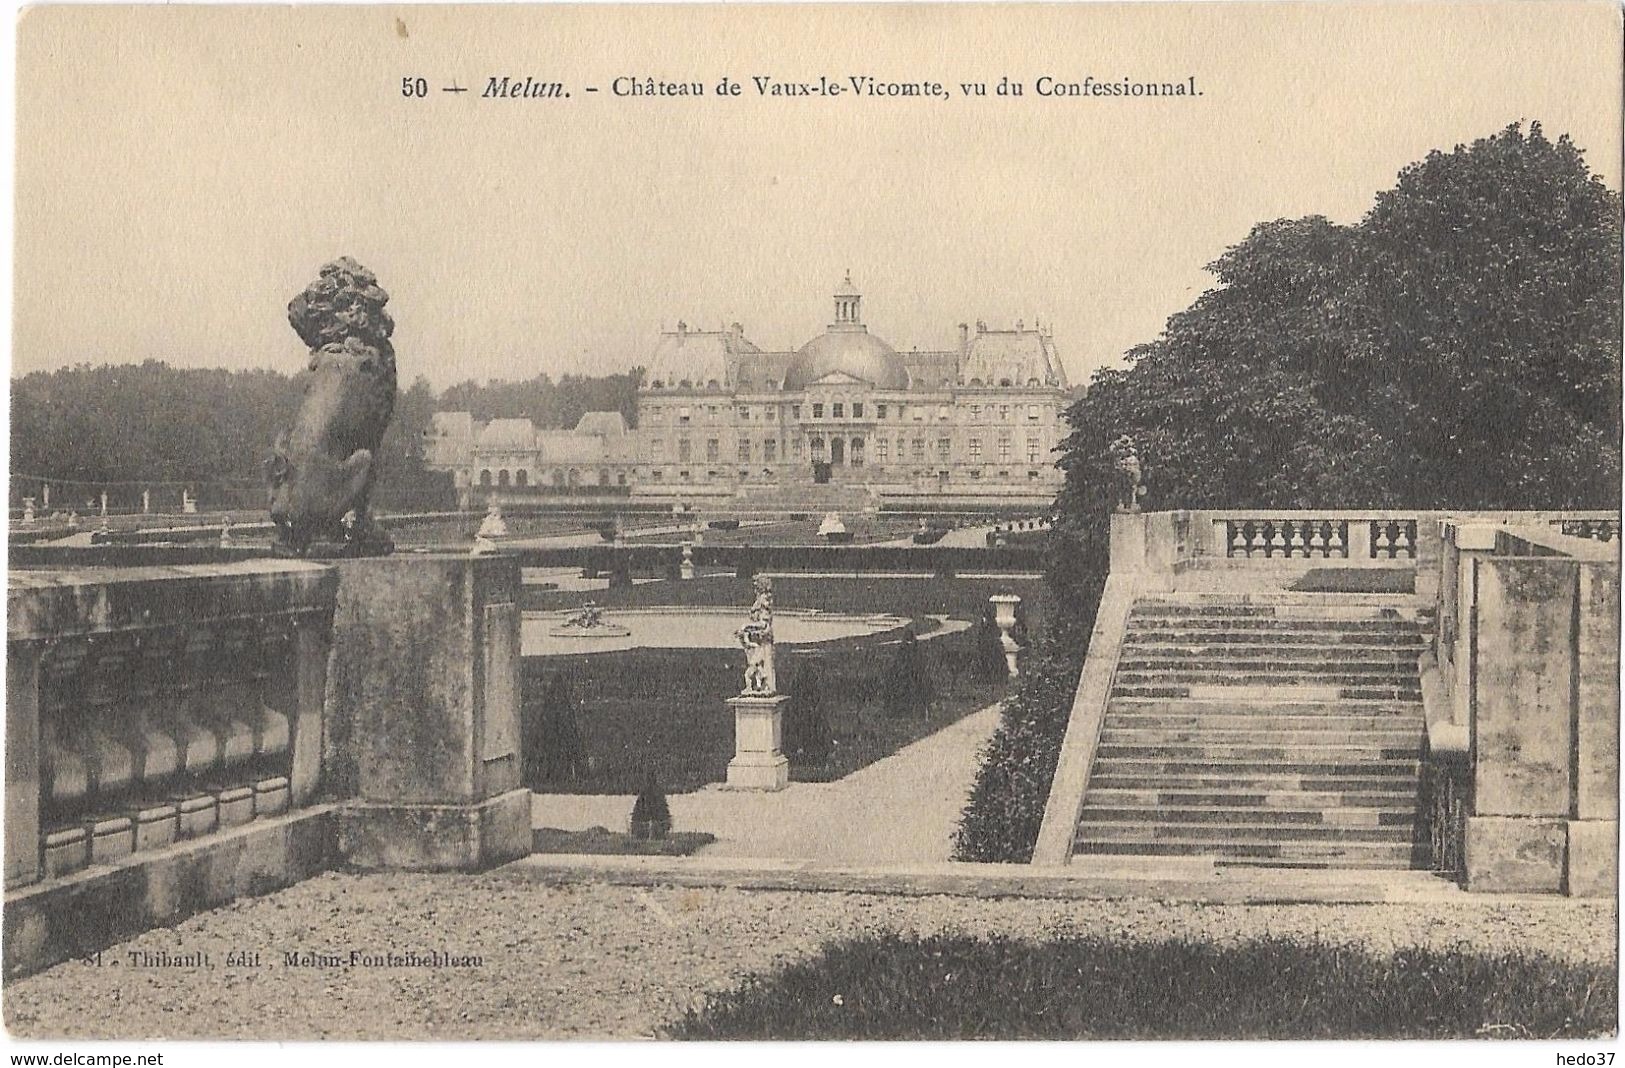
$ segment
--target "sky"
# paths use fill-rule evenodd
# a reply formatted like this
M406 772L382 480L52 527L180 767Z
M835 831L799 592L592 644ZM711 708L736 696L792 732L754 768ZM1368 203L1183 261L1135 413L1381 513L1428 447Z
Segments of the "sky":
M1046 323L1075 384L1148 339L1211 283L1203 267L1263 220L1315 214L1353 223L1408 162L1526 119L1574 137L1610 188L1620 188L1620 16L1614 4L947 6L354 8L32 7L19 24L13 375L82 362L164 360L177 365L300 370L307 354L285 321L285 304L329 258L349 254L373 269L392 298L400 373L442 386L467 378L615 372L646 361L663 327L717 328L736 320L763 349L797 348L832 319L831 292L850 269L870 328L900 349L951 347L961 321ZM950 98L759 98L751 76L944 82ZM1203 95L1185 98L1038 97L1036 78L1196 82ZM484 100L488 78L503 75L564 83L569 100ZM615 77L702 82L699 98L615 97ZM423 76L427 99L402 97L402 79ZM1025 84L1021 98L995 94L1001 76ZM743 84L740 97L713 95L724 75ZM960 82L986 82L988 97L964 97Z

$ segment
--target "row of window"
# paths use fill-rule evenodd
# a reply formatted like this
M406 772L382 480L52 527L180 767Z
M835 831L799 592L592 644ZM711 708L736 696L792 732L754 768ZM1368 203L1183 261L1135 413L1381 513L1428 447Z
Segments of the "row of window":
M774 439L762 440L758 454L749 438L737 441L737 458L739 462L752 462L753 455L759 455L763 462L773 463L779 459L779 442ZM828 448L856 457L861 455L865 445L865 438L853 437L848 447L844 438L834 438ZM998 462L1010 462L1015 444L1010 436L1000 436L995 443ZM875 442L876 462L888 463L892 456L892 438L876 437ZM1042 439L1029 436L1025 441L1027 463L1039 463L1043 450ZM974 435L965 442L970 462L980 462L983 458L983 439ZM721 459L721 441L712 437L705 442L704 457L709 463ZM693 458L692 441L685 437L677 440L677 462L687 462ZM823 459L826 449L825 437L813 434L808 440L813 459ZM952 438L943 435L936 440L936 455L946 462L952 455ZM912 456L917 460L926 458L927 438L915 436L912 440ZM656 461L666 460L664 439L651 439L650 458ZM910 452L907 438L895 438L897 460L901 462ZM792 440L789 454L798 460L801 456L801 440Z
M809 405L811 418L817 420L826 418L841 419L864 419L866 408L864 401L813 402ZM926 406L878 403L874 407L877 420L895 419L922 422L929 416ZM968 408L970 422L991 421L1011 421L1013 411L1019 420L1021 405L1006 404L991 405L971 404ZM758 411L747 405L737 405L737 419L746 422L756 419L767 422L776 422L778 411L774 406L764 406ZM692 425L698 406L680 406L672 409L675 425ZM661 424L665 415L665 409L652 405L644 412L644 422L649 425ZM1025 416L1028 422L1038 422L1043 418L1044 404L1027 404ZM937 405L935 414L938 421L949 421L952 417L953 405ZM703 409L708 422L718 422L720 405L704 405ZM802 417L803 404L792 404L791 417L799 422Z
M506 469L500 469L495 472L489 469L482 469L477 478L478 485L483 488L527 487L531 485L529 470L522 468L512 472ZM585 475L578 469L556 469L550 472L542 472L542 480L536 485L569 486L584 485L584 478L593 475L590 471ZM608 485L612 483L619 485L627 485L627 476L624 471L615 473L613 481L609 470L599 470L595 482L586 484Z
M650 384L650 389L703 389L716 392L723 388L722 383L715 379L710 379L703 382L687 379L669 381L655 378ZM975 378L959 383L966 386L979 388L996 386L1008 388L1021 386L1020 380L1009 377L1003 377L996 380ZM761 382L761 388L766 391L779 391L782 387L778 381L770 379ZM740 391L751 391L758 387L753 380L742 379L736 384ZM1043 383L1037 377L1029 377L1024 384L1028 388L1040 387ZM945 378L939 381L939 389L954 389L954 380Z
M760 481L777 481L780 473L775 469L763 468L755 478ZM701 481L713 481L723 477L723 473L715 469L700 471ZM648 470L648 480L658 483L664 481L665 471L659 467ZM686 469L675 471L678 481L685 482L694 481L694 472ZM998 481L1009 482L1012 478L1011 470L999 470L988 474L995 476ZM933 472L923 469L916 469L910 473L916 480L924 480L932 477ZM1037 482L1041 476L1040 469L1033 468L1026 470L1026 479L1030 482ZM941 469L934 474L940 484L947 484L951 473ZM978 467L967 472L971 480L980 481L985 473ZM753 477L748 469L738 469L737 476L740 481L750 481Z

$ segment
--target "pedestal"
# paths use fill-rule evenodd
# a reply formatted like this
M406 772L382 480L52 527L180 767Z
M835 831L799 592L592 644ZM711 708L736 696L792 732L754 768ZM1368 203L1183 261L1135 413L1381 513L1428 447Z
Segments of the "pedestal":
M742 695L729 699L728 703L734 712L736 733L736 755L728 764L726 785L730 789L768 791L783 790L788 784L788 759L782 752L782 725L784 705L790 700L789 695L778 694L770 696Z
M995 609L995 622L1000 631L1000 641L1005 657L1009 677L1015 677L1019 674L1018 659L1019 646L1013 638L1012 631L1016 621L1015 614L1016 607L1022 602L1020 596L1011 594L997 594L989 598Z
M327 703L327 782L356 798L340 816L340 846L348 865L363 869L412 870L474 870L511 860L530 852L529 795L519 783L519 566L515 556L425 555L342 562Z

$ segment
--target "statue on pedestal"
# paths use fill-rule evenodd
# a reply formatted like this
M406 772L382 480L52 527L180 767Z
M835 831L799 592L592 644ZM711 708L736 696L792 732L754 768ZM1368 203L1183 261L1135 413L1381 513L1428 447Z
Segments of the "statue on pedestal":
M508 531L499 503L493 498L489 501L487 513L476 533L473 552L477 554L488 553L496 550L495 539L507 537Z
M287 307L290 325L310 349L309 379L292 427L280 435L267 466L271 517L276 527L275 551L288 555L304 555L316 541L329 544L334 555L384 555L394 548L373 522L368 503L377 474L377 455L396 400L396 362L390 339L395 324L384 306L389 299L371 271L345 256L322 267L319 278L294 298ZM347 525L344 518L353 511L355 520Z
M746 662L743 695L767 697L777 694L774 652L773 617L773 599L771 581L767 576L758 575L754 581L756 596L750 610L747 622L735 632L746 654Z
M1136 513L1140 511L1140 499L1146 494L1146 489L1142 483L1143 471L1134 440L1130 435L1121 435L1108 449L1113 460L1118 489L1116 511L1123 513Z

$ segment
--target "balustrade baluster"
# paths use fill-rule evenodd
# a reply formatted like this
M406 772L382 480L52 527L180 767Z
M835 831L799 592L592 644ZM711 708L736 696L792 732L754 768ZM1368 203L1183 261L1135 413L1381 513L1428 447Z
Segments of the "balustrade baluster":
M1328 524L1323 521L1312 521L1310 525L1310 535L1307 552L1309 557L1325 557L1327 553L1327 540Z
M1389 524L1383 521L1372 521L1373 536L1372 541L1372 558L1380 558L1390 555Z
M1305 521L1299 520L1290 522L1289 526L1291 533L1288 553L1288 557L1305 557L1309 555L1304 531Z
M1349 555L1347 531L1348 529L1347 520L1333 522L1329 524L1330 530L1328 542L1328 555L1346 559Z
M1409 558L1415 558L1415 524L1411 521L1396 522L1396 534L1394 555Z
M1232 557L1249 555L1247 539L1244 530L1244 524L1231 520L1227 525L1227 556Z

